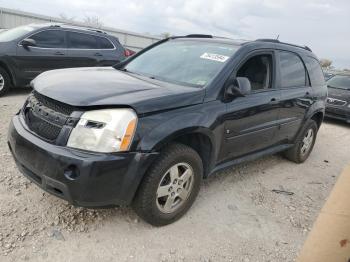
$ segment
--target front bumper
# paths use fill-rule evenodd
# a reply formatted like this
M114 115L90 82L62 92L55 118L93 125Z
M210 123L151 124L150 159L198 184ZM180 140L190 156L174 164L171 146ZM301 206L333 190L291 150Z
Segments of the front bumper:
M326 108L325 115L326 117L341 120L350 123L350 108L346 106L339 107L326 105L328 106Z
M16 114L13 118L9 128L8 139L8 144L17 165L23 174L36 184L46 191L52 194L64 199L77 206L90 207L98 207L118 205L126 205L130 204L147 169L156 157L158 153L145 153L135 152L108 154L85 152L51 144L44 141L37 137L26 129L26 125L20 116Z

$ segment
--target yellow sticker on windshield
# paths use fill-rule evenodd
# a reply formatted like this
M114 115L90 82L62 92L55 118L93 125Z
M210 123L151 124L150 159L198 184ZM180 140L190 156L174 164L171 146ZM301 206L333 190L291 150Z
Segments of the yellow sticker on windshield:
M204 54L200 56L201 57L199 58L206 59L219 62L223 63L230 57L226 56L217 54L209 53L204 53Z

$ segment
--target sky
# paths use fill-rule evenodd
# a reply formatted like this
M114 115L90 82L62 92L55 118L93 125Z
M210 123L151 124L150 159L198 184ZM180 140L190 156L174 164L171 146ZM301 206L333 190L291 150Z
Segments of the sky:
M280 41L309 46L319 58L326 58L332 60L334 66L340 69L350 68L350 0L216 0L174 0L170 1L150 0L27 0L0 0L0 7L9 8L51 16L59 16L63 14L67 17L80 21L86 16L99 18L103 25L136 32L158 35L165 32L169 32L173 35L180 35L192 33L201 33L243 39L253 40L259 38L275 38L279 36Z

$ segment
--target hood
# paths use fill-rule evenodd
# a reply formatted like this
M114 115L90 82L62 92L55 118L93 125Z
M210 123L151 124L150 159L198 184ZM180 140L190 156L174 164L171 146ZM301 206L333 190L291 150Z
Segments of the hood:
M342 100L349 102L350 102L350 90L348 89L343 89L328 87L328 97L333 98L339 99Z
M90 68L81 68L54 70L43 73L33 80L31 84L34 89L43 95L66 104L79 107L100 106L129 106L135 109L139 114L182 107L200 103L203 101L204 93L204 89L171 84L154 80L133 74L122 72L111 67L94 67Z

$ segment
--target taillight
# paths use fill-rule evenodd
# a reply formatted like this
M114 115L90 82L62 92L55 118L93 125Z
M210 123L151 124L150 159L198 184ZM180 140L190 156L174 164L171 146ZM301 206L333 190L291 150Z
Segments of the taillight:
M130 51L127 49L124 50L124 54L127 58L128 57L132 55Z

